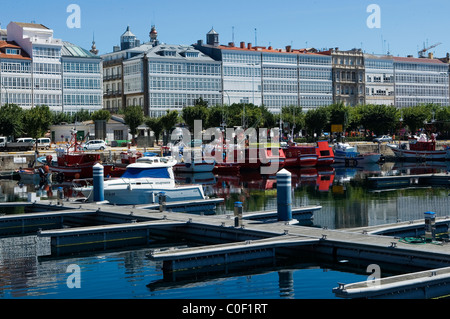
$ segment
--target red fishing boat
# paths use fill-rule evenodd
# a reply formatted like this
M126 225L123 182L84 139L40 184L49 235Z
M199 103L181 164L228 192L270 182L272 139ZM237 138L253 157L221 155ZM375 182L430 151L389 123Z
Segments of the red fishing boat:
M87 152L82 150L81 145L77 140L76 135L76 131L72 131L72 139L67 148L61 148L57 149L57 158L55 162L52 156L48 155L46 158L46 162L51 172L57 174L57 179L84 179L93 177L93 166L100 162L104 167L104 176L117 177L121 176L124 171L124 168L116 167L116 165L112 163L102 163L101 153L97 152Z
M278 170L286 166L285 165L286 157L284 151L280 147L278 154L274 154L271 148L264 149L262 153L258 148L250 148L246 147L241 149L235 148L226 152L223 163L219 163L221 169L224 169L225 167L232 168L239 167L239 169L259 169L262 167L267 167L274 166L278 168Z
M284 147L284 152L286 155L285 167L312 167L316 166L318 161L318 157L315 147L311 146L306 146L296 145L292 144Z
M331 165L335 162L333 149L328 145L330 144L326 141L318 141L317 144L317 148L316 146L315 151L318 157L317 166L327 166Z

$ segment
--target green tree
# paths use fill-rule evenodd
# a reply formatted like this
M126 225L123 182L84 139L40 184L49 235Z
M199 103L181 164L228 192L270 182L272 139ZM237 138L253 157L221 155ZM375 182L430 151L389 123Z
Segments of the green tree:
M174 110L175 111L168 111L167 114L160 119L162 123L163 127L163 128L165 131L170 133L170 131L175 127L176 123L177 125L180 121L178 112Z
M436 109L435 114L435 123L436 130L440 135L442 137L449 138L450 136L450 106L441 106Z
M155 136L156 142L158 142L162 132L164 128L163 125L163 121L161 121L161 118L154 118L149 117L145 118L145 123L149 128L152 132L153 131Z
M23 135L24 126L23 124L24 112L22 108L15 104L4 104L0 109L0 134L5 136L9 136L16 137Z
M361 108L361 124L367 129L373 132L377 135L385 134L390 132L394 132L400 117L398 110L394 106L378 105L366 105Z
M301 107L299 106L290 105L282 108L282 119L284 123L289 123L290 130L294 129L294 134L298 133L305 125L305 115L303 112Z
M81 110L79 111L73 115L73 122L83 122L91 120L91 115L89 111L87 110Z
M196 120L202 120L204 126L208 121L209 111L207 107L207 106L200 104L199 105L184 107L182 111L182 118L187 126L193 131L195 119ZM169 129L171 128L166 128Z
M409 131L413 134L419 129L424 127L424 123L431 118L431 110L429 106L425 105L419 105L402 109L403 121L408 127Z
M124 118L125 124L129 126L130 130L131 135L132 133L133 139L133 144L135 144L135 138L137 133L137 129L144 121L144 114L141 106L128 106L124 111Z
M67 113L61 112L53 112L52 115L52 124L54 125L58 125L64 122L67 123L72 123L73 121L73 117Z
M52 113L47 105L39 105L25 111L24 120L25 128L27 135L35 139L42 138L49 129L52 122Z
M323 130L328 124L329 118L329 114L326 108L327 107L320 107L316 109L307 110L305 117L305 123L306 129L309 135L313 136L315 132L318 138L321 134Z
M342 125L343 127L343 131L346 131L349 123L349 108L347 107L342 103L336 103L338 104L333 104L327 107L327 111L329 112L329 124L330 126L329 131L331 131L331 125Z
M99 110L93 113L92 112L91 119L94 121L103 121L103 120L107 122L111 119L111 113L107 110L101 109L103 110Z

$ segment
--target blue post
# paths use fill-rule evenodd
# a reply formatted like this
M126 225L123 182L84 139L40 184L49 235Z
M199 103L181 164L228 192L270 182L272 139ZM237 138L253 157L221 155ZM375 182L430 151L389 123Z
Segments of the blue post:
M96 164L93 168L94 195L94 202L100 202L104 201L104 167L100 164Z
M277 173L277 199L278 217L278 221L284 221L288 222L292 221L292 186L291 181L292 177L290 172L284 169Z

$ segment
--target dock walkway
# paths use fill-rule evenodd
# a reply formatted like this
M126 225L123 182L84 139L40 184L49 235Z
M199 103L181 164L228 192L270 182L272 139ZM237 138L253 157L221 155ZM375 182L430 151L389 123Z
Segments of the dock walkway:
M209 215L162 211L135 206L116 206L98 203L64 202L62 206L46 201L42 201L38 204L27 204L28 209L34 208L40 211L47 206L49 213L41 213L23 214L31 218L83 214L92 216L104 225L63 229L44 229L38 232L38 237L50 239L52 254L61 255L82 251L92 251L148 244L151 238L158 237L182 239L199 243L199 246L161 250L155 250L148 256L151 260L163 262L163 270L182 271L188 269L198 269L225 263L244 262L251 260L273 258L280 256L294 256L301 251L321 255L334 260L349 259L357 259L372 264L388 262L394 264L433 270L450 266L450 245L445 242L434 244L414 245L399 241L399 237L384 234L394 233L400 228L404 230L424 228L424 221L417 221L345 230L336 230L295 225L283 221L265 222L257 219L266 214L260 212L243 214L240 226L236 226L234 214L220 215ZM371 289L368 293L350 294L358 286L342 285L334 290L337 296L348 298L354 296L372 298L386 295L380 289L376 296ZM319 212L320 206L311 206L292 210L299 212ZM450 219L443 218L435 222L448 230ZM422 286L425 280L415 281L416 286ZM8 220L9 216L1 216L0 222ZM12 218L20 220L23 216L19 215ZM444 278L450 283L450 275ZM407 286L409 278L403 281ZM268 212L272 217L275 212ZM397 285L402 286L401 279Z

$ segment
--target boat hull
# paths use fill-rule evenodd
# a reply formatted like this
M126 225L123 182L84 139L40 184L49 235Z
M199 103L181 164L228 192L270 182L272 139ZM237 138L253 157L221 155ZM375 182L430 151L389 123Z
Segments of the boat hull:
M131 189L125 188L120 189L116 188L106 188L104 192L104 199L108 201L109 203L119 205L138 205L158 203L158 193L164 192L166 196L166 202L171 202L193 200L199 200L204 199L203 193L201 186L195 185L190 186L186 186L171 188L140 188L136 187Z
M355 156L350 156L344 152L335 151L334 161L337 163L343 163L351 165L366 164L379 162L381 158L381 154L376 153L374 154L359 154Z
M404 149L402 149L395 145L387 145L394 153L396 157L402 159L410 161L445 161L448 155L446 150L438 151L440 150L434 151L419 151Z
M200 163L179 163L174 166L174 171L179 172L197 173L202 172L212 172L215 166L215 163L211 163L204 161Z

